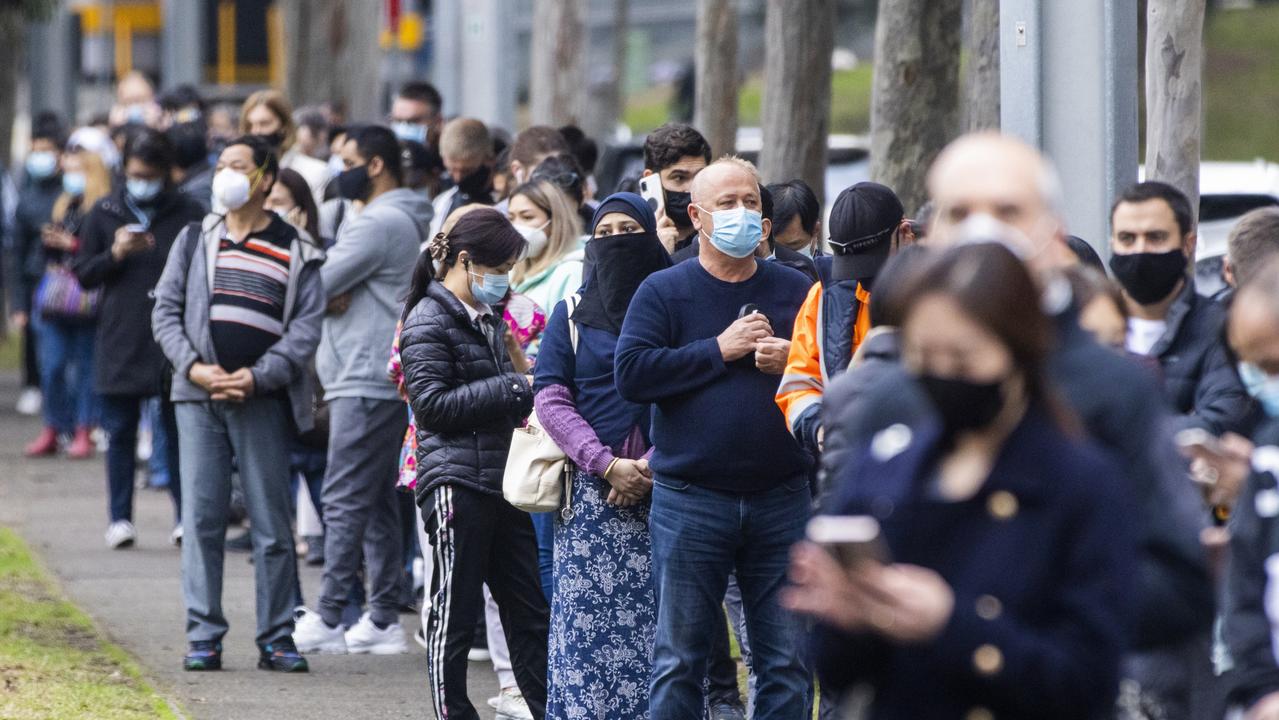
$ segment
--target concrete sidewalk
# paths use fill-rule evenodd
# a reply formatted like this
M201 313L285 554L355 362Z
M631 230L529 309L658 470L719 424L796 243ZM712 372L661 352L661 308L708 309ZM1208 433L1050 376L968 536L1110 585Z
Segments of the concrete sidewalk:
M400 656L312 656L310 675L287 675L256 670L252 568L245 554L227 554L224 604L232 629L225 640L224 671L212 673L184 673L180 667L184 648L184 609L179 586L179 552L167 543L173 520L169 494L141 489L135 496L135 521L140 535L136 549L108 551L102 538L107 523L103 458L74 463L63 459L31 461L22 458L22 446L38 432L39 422L14 413L18 382L12 372L0 376L0 522L21 534L59 581L71 600L92 616L113 640L137 657L157 688L191 717L204 719L295 718L432 718L423 650L410 640L411 654ZM498 691L490 663L471 663L470 696L485 720L494 716L484 700ZM302 567L304 597L313 602L320 582L318 569ZM417 615L402 615L403 626L411 635L420 625Z

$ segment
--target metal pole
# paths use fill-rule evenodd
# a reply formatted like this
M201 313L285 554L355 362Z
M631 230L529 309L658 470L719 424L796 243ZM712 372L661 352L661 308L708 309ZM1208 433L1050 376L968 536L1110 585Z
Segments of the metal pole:
M1123 188L1137 179L1137 0L1100 0L1096 2L1068 3L1051 0L1003 0L1001 11L1001 90L1003 131L1018 136L1040 147L1055 163L1061 175L1065 194L1065 213L1068 231L1086 240L1105 257L1108 251L1109 211L1112 200Z
M448 117L461 113L462 74L461 59L461 28L462 6L461 0L437 0L433 5L433 16L430 23L430 29L432 37L432 63L431 74L433 83L442 95L444 105L442 110Z
M70 14L65 4L60 4L48 22L30 24L28 40L28 73L31 97L31 111L33 115L43 111L54 111L67 121L75 122L77 84L79 71L74 61L79 55L75 47Z
M161 86L167 89L182 84L200 85L203 80L204 54L204 3L196 0L164 0L162 9L163 23L163 33L161 41Z
M502 0L470 0L462 12L460 65L465 81L460 89L462 114L479 119L492 126L513 130L515 111L514 63L510 61L514 45L510 31L510 5Z

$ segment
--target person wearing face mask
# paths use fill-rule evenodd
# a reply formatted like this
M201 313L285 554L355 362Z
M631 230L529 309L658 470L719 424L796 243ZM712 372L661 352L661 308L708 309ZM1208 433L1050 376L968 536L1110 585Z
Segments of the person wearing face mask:
M331 177L328 166L325 161L306 155L296 146L297 130L293 108L288 99L279 90L263 90L254 93L245 100L240 112L239 133L259 136L278 154L280 168L293 169L306 179L318 204L322 203L325 188Z
M50 112L35 117L33 124L30 150L24 164L25 178L20 189L6 246L10 317L11 325L23 333L23 390L18 409L32 415L41 412L40 369L37 349L38 341L31 315L35 292L45 272L45 253L41 229L50 222L53 206L63 191L59 168L60 157L66 138L66 132L60 119ZM56 453L56 437L51 445L47 437L44 442L27 449L44 451L38 454Z
M73 268L84 289L100 289L94 376L94 388L101 398L101 424L109 439L106 460L110 513L106 541L111 548L131 547L138 537L132 519L138 421L147 400L161 394L161 415L169 438L178 437L173 405L162 393L167 384L165 357L152 335L150 316L154 303L153 292L177 235L191 223L200 221L205 215L198 203L171 186L174 148L163 134L150 128L138 130L126 146L123 167L126 182L95 204L84 220L79 237L80 245ZM170 443L166 460L175 509L175 529L169 540L177 545L181 540L181 488L177 443Z
M689 214L690 188L694 177L711 162L711 148L701 133L691 126L683 123L668 123L650 133L644 141L644 176L658 175L664 194L663 212L658 216L658 232L664 246L673 254L694 242L696 233Z
M395 488L399 449L408 423L397 388L387 377L385 354L392 346L401 304L431 216L431 206L421 194L403 187L400 144L391 130L380 125L351 128L341 152L345 168L335 181L342 197L364 205L359 213L344 222L320 272L329 306L315 363L330 412L329 458L322 493L325 532L324 573L316 610L301 610L294 639L302 652L393 654L407 652L406 637L398 619L404 550ZM361 567L361 558L367 568L369 611L347 632L341 625L342 611Z
M1126 344L1128 351L1158 359L1163 370L1165 395L1178 413L1187 416L1186 424L1201 427L1217 436L1225 432L1246 432L1251 421L1251 404L1220 338L1226 315L1222 307L1196 293L1191 272L1197 240L1190 203L1180 191L1165 183L1150 181L1127 188L1113 204L1110 268L1123 288L1129 317Z
M416 496L435 557L429 597L431 609L426 630L427 670L437 717L477 718L467 694L467 656L484 603L482 589L486 584L499 608L518 688L532 717L541 720L546 713L547 604L538 582L536 539L528 514L511 506L502 496L502 480L513 431L533 408L532 379L516 370L504 339L505 328L492 307L508 294L510 270L526 250L526 241L497 210L481 207L462 216L447 234L436 235L418 260L403 315L400 350L406 392L418 429Z
M658 610L649 711L652 718L700 718L704 704L703 684L714 624L723 622L721 606L730 574L735 572L742 592L758 682L755 711L758 718L804 718L811 690L791 618L777 603L789 546L800 537L810 506L808 474L811 460L790 434L772 399L785 362L783 347L809 286L803 274L754 255L770 226L760 213L759 177L753 165L738 158L725 158L700 171L692 185L691 217L702 238L698 258L646 277L629 305L617 346L615 377L618 393L630 403L653 403L653 487L650 520Z
M1129 520L1134 501L1116 464L1080 438L1077 419L1059 401L1045 371L1054 331L1039 306L1037 289L1029 272L1009 249L990 243L955 248L938 256L913 280L902 331L904 365L933 405L935 421L912 430L900 425L883 431L841 472L834 514L869 516L877 526L882 553L841 563L828 549L806 542L796 549L785 604L818 620L814 653L822 687L844 688L860 682L874 688L868 718L981 717L1088 718L1110 712L1119 687L1120 663L1135 614L1133 592L1137 536Z
M1053 321L1057 341L1046 368L1091 438L1121 464L1125 481L1138 498L1138 514L1131 521L1141 534L1137 596L1141 609L1132 631L1133 647L1124 662L1125 683L1133 690L1124 699L1178 717L1191 717L1189 696L1213 684L1207 646L1214 612L1214 590L1200 533L1209 520L1201 493L1187 478L1187 468L1173 441L1174 420L1158 387L1147 371L1094 341L1079 325L1079 306L1061 272L1079 263L1065 241L1061 184L1051 163L1023 141L993 133L977 133L957 139L940 154L928 174L928 189L934 204L924 247L939 248L994 239L1013 249L1038 281L1041 302ZM895 378L890 375L859 401L865 422L859 424L858 436L839 439L846 447L868 444L877 431L899 423L913 429L929 421L928 414L901 400L902 386L914 382L900 371ZM831 384L834 395L846 375Z
M89 459L95 452L90 430L97 424L98 407L92 384L97 308L97 297L81 289L70 268L79 244L78 236L88 210L110 191L110 175L100 157L86 151L73 148L62 155L62 193L53 205L50 221L40 229L46 266L41 291L37 292L31 320L35 324L40 366L44 427L41 433L25 450L28 457L55 455L62 438L74 437L66 448L69 459ZM19 229L26 220L18 215Z
M1229 313L1226 335L1248 393L1255 398L1263 416L1250 439L1229 433L1216 442L1192 447L1195 473L1208 482L1210 501L1231 506L1228 564L1225 574L1221 631L1224 647L1222 664L1230 670L1224 674L1233 710L1248 720L1274 720L1279 717L1279 661L1273 645L1273 630L1279 619L1272 594L1279 571L1279 259L1254 267L1238 289Z
M440 140L440 154L445 168L454 186L433 198L434 216L428 236L433 237L438 234L443 223L456 209L472 203L494 205L492 180L494 156L493 140L488 129L481 121L470 118L456 118L445 125Z
M594 717L639 718L648 716L647 693L599 695L592 687L644 687L649 681L656 614L650 558L652 550L647 520L652 478L645 455L649 447L650 406L621 399L613 379L613 357L629 303L645 277L671 266L671 260L657 238L654 212L638 194L620 193L604 199L596 213L593 234L594 272L570 316L567 301L556 304L543 344L534 382L536 415L550 438L567 453L576 468L567 505L574 510L571 520L554 513L554 588L550 618L552 636L564 640L550 644L547 718L566 719L581 707ZM608 557L626 572L613 577L595 558ZM610 581L613 591L601 594L592 588Z
M796 320L794 338L789 350L786 370L775 396L792 432L805 448L818 456L824 439L821 423L821 407L824 388L829 381L844 371L870 329L871 290L875 278L892 253L902 245L909 245L914 239L900 201L891 189L878 183L862 182L842 191L832 207L830 222L832 256L820 258L817 264L820 280L813 285Z
M775 183L768 186L774 202L774 238L776 243L814 259L823 255L821 206L812 189L802 180L797 178L781 183Z
M156 290L156 303L152 318L154 333L173 369L171 398L176 406L184 491L183 593L187 610L185 671L221 670L222 639L229 629L222 607L223 552L233 471L239 474L251 523L256 581L258 668L286 672L307 672L308 666L293 643L292 599L296 573L290 517L289 449L294 432L307 432L313 423L311 375L304 370L318 343L324 301L319 271L324 254L289 224L263 207L280 170L272 148L256 137L246 136L232 140L219 157L213 188L215 203L225 209L189 226L175 244Z
M581 227L576 210L563 192L548 180L534 180L515 189L508 204L507 217L528 243L528 254L512 269L512 291L526 296L545 312L578 290L582 283L584 251L581 241ZM535 337L524 349L530 360L535 361L541 339Z
M415 142L429 147L434 151L438 148L439 135L443 125L442 98L437 89L430 83L421 81L410 81L401 86L393 101L389 115L389 121L392 129L400 140Z

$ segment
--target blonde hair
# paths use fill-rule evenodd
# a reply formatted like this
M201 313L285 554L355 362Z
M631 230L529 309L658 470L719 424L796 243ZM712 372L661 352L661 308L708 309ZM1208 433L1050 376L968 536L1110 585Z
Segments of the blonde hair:
M446 124L440 136L439 147L441 157L462 160L487 161L493 157L493 146L490 134L483 122L472 118L456 118Z
M252 94L247 98L241 108L239 122L239 132L245 135L250 134L250 124L248 118L249 112L259 106L264 106L278 118L281 124L280 130L285 138L279 151L283 153L292 147L296 138L296 125L293 119L293 108L284 94L277 90L270 89L259 91Z
M524 196L549 216L549 224L546 230L548 241L546 249L536 258L524 257L513 267L511 275L511 285L519 285L526 279L545 271L574 249L582 232L578 214L573 204L559 187L547 180L533 180L518 187L511 197Z
M101 199L109 194L111 185L111 177L104 161L99 154L83 149L76 149L67 154L78 158L81 162L86 181L84 191L79 200L79 207L86 211ZM73 204L77 201L76 196L63 192L54 203L51 218L54 222L62 223Z

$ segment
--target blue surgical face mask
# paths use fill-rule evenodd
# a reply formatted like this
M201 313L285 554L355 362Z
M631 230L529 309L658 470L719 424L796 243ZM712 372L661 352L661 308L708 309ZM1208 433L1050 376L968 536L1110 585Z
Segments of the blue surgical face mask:
M1255 364L1247 362L1240 362L1238 366L1239 375L1249 395L1256 399L1268 416L1279 419L1279 376L1269 375Z
M427 134L427 128L421 124L401 121L393 123L392 128L397 138L403 141L412 141L421 144L426 144Z
M62 180L62 186L65 193L72 196L79 197L83 195L85 191L87 182L84 173L74 172L64 173Z
M34 151L29 154L26 159L26 169L29 176L37 180L42 180L51 177L56 171L58 162L56 153L48 151Z
M150 180L130 177L126 181L126 188L129 195L135 200L139 202L146 202L152 200L159 194L163 187L163 180L158 178Z
M489 305L497 304L507 295L509 288L509 274L482 274L471 272L468 266L468 272L471 278L470 287L473 296L476 301ZM475 281L479 278L480 282Z
M730 257L741 259L752 255L762 240L762 216L759 212L740 206L735 208L711 212L713 223L713 233L707 237L714 247Z

